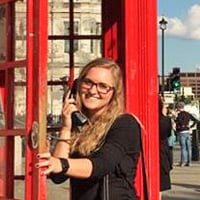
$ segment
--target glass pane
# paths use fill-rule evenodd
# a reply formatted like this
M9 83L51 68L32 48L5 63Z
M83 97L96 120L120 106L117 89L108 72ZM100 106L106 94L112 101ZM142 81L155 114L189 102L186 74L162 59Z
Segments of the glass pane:
M20 136L16 136L15 139L15 148L14 152L15 152L14 160L14 164L15 168L14 169L14 173L16 178L15 179L15 198L18 199L25 199L24 196L25 192L24 187L25 189L25 183L22 177L23 176L25 175L25 156L24 158L25 152L25 138Z
M101 21L101 1L97 0L84 1L78 0L74 0L74 20L73 18L74 24L74 35L96 35L101 34L101 27L100 29ZM54 1L56 0L52 0L50 1L49 2L49 35L69 35L69 1L65 0L58 2Z
M49 87L48 85L47 103L48 103L47 112L47 127L50 128L61 127L62 125L62 121L61 114L62 110L64 93L67 89L68 88L65 84L64 86L60 85L50 85ZM49 147L51 152L52 152L55 146L57 140L56 139L58 136L59 132L57 131L48 131L47 136L47 137L49 141Z
M21 60L26 59L26 23L26 6L25 2L19 1L18 0L15 4L16 11L16 15L15 32L16 30L15 38L16 44L15 46L16 60Z
M78 25L78 31L74 27L75 34L84 35L97 35L101 34L101 27L100 29L101 21L101 1L97 0L83 1L85 2L74 0L74 20L75 22L79 22Z
M23 68L16 68L15 71L15 83L14 94L15 92L14 99L14 127L17 128L25 128L26 110L26 69L25 67Z
M63 104L64 88L65 90L64 86L59 86L61 85L51 86L53 85L49 86L48 87L48 106L47 111L48 115L51 114L51 116L49 116L49 120L46 121L49 122L49 125L54 126L60 126L61 124L61 113Z
M49 26L48 34L51 35L68 35L69 33L70 32L66 32L66 30L64 26L64 21L66 21L66 19L69 19L69 0L65 0L59 1L55 0L51 0L50 2L49 0L49 21L48 28Z
M102 53L102 45L101 40L89 39L85 40L79 40L78 43L78 51L74 53L75 66L80 67L84 65L93 59L99 57L101 57Z
M64 40L49 40L48 43L48 61L51 66L52 66L52 65L56 67L57 66L61 66L61 67L66 65L66 63L69 63L69 54L67 53L65 53L65 47L66 49L65 45Z
M5 115L3 105L3 100L0 92L0 129L4 129L5 127Z
M5 196L5 192L6 174L5 176L6 172L6 165L5 161L6 157L5 146L5 137L0 137L0 197L3 196Z
M0 39L1 37L0 44L0 62L5 61L6 55L6 25L5 10L5 6L0 6Z

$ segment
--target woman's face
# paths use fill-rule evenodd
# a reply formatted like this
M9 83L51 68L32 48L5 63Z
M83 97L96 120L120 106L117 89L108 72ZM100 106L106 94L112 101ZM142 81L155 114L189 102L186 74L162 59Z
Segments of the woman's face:
M162 113L162 114L166 116L167 114L167 108L166 104L163 104Z
M114 82L111 69L104 68L100 67L92 67L88 72L85 77L81 82L80 87L80 98L85 108L87 109L90 116L93 115L97 116L101 114L107 107L113 95L114 90L113 86Z

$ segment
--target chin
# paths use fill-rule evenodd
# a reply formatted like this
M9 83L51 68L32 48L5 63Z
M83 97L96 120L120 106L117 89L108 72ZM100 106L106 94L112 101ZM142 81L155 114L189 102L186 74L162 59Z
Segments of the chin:
M90 113L90 111L94 112L98 112L99 110L103 110L101 106L94 105L88 104L84 104L84 106Z

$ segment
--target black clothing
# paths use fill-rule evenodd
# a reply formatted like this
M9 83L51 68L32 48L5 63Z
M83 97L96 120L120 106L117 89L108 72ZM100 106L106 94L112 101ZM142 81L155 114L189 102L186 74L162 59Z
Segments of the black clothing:
M134 185L134 181L136 174L136 169L141 146L140 141L140 127L136 120L129 114L123 114L115 120L108 133L102 146L98 151L93 153L86 158L90 159L93 165L93 169L91 177L84 179L70 177L71 185L71 192L72 200L100 200L102 191L103 177L104 175L109 174L109 182L110 200L138 200L135 189ZM82 157L79 155L75 155L74 153L73 157Z
M168 145L168 138L171 134L172 127L172 123L170 117L166 116L165 116L161 114L160 116L159 123L159 127L160 145L160 191L171 189L170 172L170 171L172 168L172 163L169 146Z
M180 111L180 113L178 113L178 115L176 119L176 130L179 132L186 131L193 127L193 126L199 121L195 118L189 113L185 111ZM189 122L192 121L193 121L193 123L190 127L189 125Z

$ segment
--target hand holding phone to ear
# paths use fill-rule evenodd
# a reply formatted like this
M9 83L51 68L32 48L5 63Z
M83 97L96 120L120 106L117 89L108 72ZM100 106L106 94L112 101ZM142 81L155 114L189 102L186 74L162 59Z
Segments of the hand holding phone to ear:
M76 127L78 126L82 126L88 121L87 117L80 112L81 111L76 110L72 112L71 116L72 122L72 126ZM69 100L69 103L73 104L77 103L75 101L77 93L78 87L78 79L75 79L73 84L71 90L70 94L67 95Z
M73 112L72 113L72 122L73 126L80 126L84 125L87 121L88 120L86 116L84 115L79 111L75 111ZM70 97L71 97L75 99L77 94L78 86L79 82L78 81L80 80L76 79L75 79L72 87Z

